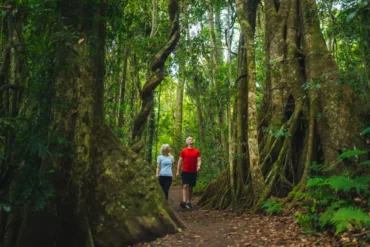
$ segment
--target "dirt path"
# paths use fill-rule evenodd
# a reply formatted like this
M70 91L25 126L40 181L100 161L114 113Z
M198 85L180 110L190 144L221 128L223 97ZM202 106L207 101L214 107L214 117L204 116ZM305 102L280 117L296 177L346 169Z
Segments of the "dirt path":
M293 221L292 217L280 216L247 215L237 216L230 213L219 211L212 211L199 209L196 205L196 199L194 204L194 208L190 210L186 210L179 207L179 203L182 199L180 186L173 186L170 192L169 201L176 212L186 225L186 228L179 233L166 236L149 243L141 243L134 246L138 247L191 246L223 246L227 247L250 246L293 246L297 247L302 246L336 246L330 239L324 235L316 236L311 236L303 233Z

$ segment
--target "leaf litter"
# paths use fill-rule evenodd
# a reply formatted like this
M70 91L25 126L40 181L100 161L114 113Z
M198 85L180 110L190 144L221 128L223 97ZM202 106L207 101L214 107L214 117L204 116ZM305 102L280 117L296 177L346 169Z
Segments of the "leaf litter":
M179 247L184 246L247 247L258 247L262 246L275 247L292 247L321 246L325 247L340 246L357 246L356 241L352 238L344 242L342 238L335 237L330 234L309 234L302 231L294 220L292 216L271 216L258 214L252 215L248 214L242 215L236 215L231 212L210 210L205 210L200 208L195 205L192 210L186 210L179 207L179 202L181 199L181 188L175 186L171 188L169 201L175 211L185 224L186 228L175 234L167 235L154 241L147 243L140 243L133 246L136 247L170 247L174 246Z

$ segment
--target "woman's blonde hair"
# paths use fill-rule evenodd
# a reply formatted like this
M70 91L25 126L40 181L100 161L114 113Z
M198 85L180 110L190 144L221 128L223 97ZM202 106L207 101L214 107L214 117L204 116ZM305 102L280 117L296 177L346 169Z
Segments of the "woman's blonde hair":
M164 144L161 146L160 153L162 155L164 155L166 150L170 145L168 144ZM172 162L174 162L174 158L169 152L168 155L169 155Z
M168 144L163 144L161 147L160 152L162 156L163 154L164 156L165 152L170 145Z

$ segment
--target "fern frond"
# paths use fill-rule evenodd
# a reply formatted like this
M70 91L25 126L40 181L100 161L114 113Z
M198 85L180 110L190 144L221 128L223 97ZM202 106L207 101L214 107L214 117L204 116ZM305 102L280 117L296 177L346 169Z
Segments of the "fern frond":
M353 182L354 181L344 176L332 176L328 178L327 181L331 188L335 190L337 192L341 190L341 191L348 192L351 188L355 187Z
M336 226L336 231L335 235L346 230L353 226L353 227L357 228L361 228L363 224L367 225L370 221L370 216L365 213L360 209L350 208L342 208L335 212L334 212L330 222Z
M343 200L339 200L332 203L327 209L320 217L319 221L322 227L326 226L331 220L336 210L342 206L343 205L347 203L347 202Z
M370 133L370 126L368 127L359 134L361 135L365 135Z
M316 178L311 178L307 180L307 182L306 187L309 188L314 188L319 186L326 185L328 184L326 180L326 179L318 177L314 177Z
M338 161L342 161L342 160L347 158L356 157L363 154L367 154L369 152L366 150L348 150L350 151L346 151L340 154L338 158Z
M279 203L274 200L270 199L262 203L261 209L265 209L266 213L270 215L276 214L280 214L283 210L283 203Z
M370 181L370 176L358 176L360 177L356 177L353 181L354 186L356 189L356 191L359 195L361 192L361 191L365 190L369 187Z
M359 164L359 165L363 165L370 166L370 160L365 160L367 161L364 161L360 163Z
M319 193L316 193L314 197L316 197L321 205L327 205L337 198L338 197L331 192L327 191L320 190ZM318 192L319 191L315 191L317 192Z
M330 207L320 216L319 221L321 225L321 227L323 227L327 225L331 220L335 211L335 209L331 207Z

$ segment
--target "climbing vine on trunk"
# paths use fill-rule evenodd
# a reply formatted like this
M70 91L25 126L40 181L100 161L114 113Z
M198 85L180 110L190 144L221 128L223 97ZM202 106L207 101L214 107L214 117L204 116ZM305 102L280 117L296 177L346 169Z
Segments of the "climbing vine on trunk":
M154 102L154 98L153 93L156 88L161 82L164 78L164 65L168 57L175 48L179 40L180 36L180 28L179 24L180 12L180 8L178 0L169 0L168 5L168 11L171 23L168 39L166 43L159 52L155 55L154 60L151 66L152 74L146 82L142 89L140 93L141 99L142 100L141 109L135 119L134 128L132 134L132 142L131 149L138 153L143 148L144 144L142 137L143 132L150 113L153 108Z

